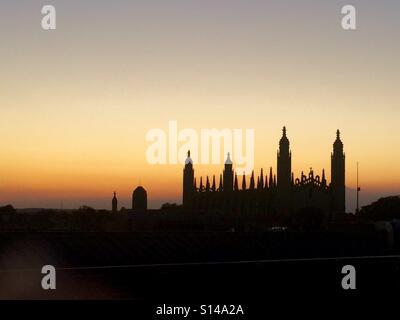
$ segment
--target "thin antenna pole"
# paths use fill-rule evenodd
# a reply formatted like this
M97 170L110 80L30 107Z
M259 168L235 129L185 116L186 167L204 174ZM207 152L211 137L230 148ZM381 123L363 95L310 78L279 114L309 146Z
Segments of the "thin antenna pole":
M357 161L357 196L356 213L360 212L359 211L359 193L360 189L359 184L359 164Z

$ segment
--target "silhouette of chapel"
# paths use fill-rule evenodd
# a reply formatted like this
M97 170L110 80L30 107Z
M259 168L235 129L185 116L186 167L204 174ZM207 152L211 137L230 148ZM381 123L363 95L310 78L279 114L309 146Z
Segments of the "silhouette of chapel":
M207 175L205 185L201 176L198 187L194 173L193 162L189 150L183 172L183 208L194 211L201 211L207 213L244 215L259 214L264 215L297 212L304 208L315 207L330 215L345 212L345 156L339 130L336 133L336 139L333 145L333 151L331 155L331 182L328 186L325 176L325 169L321 175L315 175L312 167L306 176L302 171L299 178L294 179L291 164L292 157L289 141L286 134L286 128L283 126L283 133L279 143L279 149L277 153L277 174L273 173L271 166L268 175L264 175L263 168L256 180L253 170L251 174L248 188L245 174L243 176L240 190L237 174L233 171L233 164L228 152L223 171L219 178L219 183L217 188L215 174L212 178L212 182Z

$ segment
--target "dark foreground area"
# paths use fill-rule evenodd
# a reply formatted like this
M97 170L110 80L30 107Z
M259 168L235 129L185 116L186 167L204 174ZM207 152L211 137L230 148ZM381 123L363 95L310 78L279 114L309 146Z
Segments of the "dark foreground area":
M273 293L274 298L312 294L349 295L385 293L400 290L400 260L396 247L389 247L385 233L339 232L285 232L236 233L83 233L0 233L0 299L132 299L145 302L158 301L170 302L174 301L208 303L244 303L261 299ZM56 269L57 290L42 290L41 283L43 276L41 270L44 265L53 265ZM343 276L342 267L350 264L356 268L356 290L343 290L341 283Z
M398 243L389 241L386 232L297 232L282 231L278 232L194 232L46 233L0 233L0 300L0 308L4 311L9 308L13 315L23 313L31 318L34 313L43 318L52 318L60 316L93 318L99 316L114 318L149 319L263 319L269 317L295 315L320 316L317 306L325 308L325 312L349 313L348 307L356 308L357 313L368 310L383 300L383 307L379 312L391 309L400 289L400 256L398 252ZM42 269L43 265L54 265L56 272L56 290L46 290L42 289ZM343 268L347 265L354 266L356 273L356 290L344 290L342 286ZM156 314L161 310L167 312L168 308L190 308L189 314Z

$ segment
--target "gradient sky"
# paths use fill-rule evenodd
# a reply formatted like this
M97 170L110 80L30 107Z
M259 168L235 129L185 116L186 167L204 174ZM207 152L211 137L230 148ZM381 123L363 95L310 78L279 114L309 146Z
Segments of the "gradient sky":
M217 0L69 1L3 0L0 4L0 136L0 205L11 203L17 207L55 207L74 208L83 204L109 209L113 190L117 191L121 204L130 208L130 196L134 187L141 183L147 190L151 208L166 202L181 202L182 165L148 165L144 153L149 144L144 137L150 128L167 129L169 120L177 120L179 128L255 128L255 161L256 173L262 167L276 169L276 152L282 126L286 125L293 155L292 166L296 176L312 167L319 173L324 167L330 180L330 155L337 128L341 130L346 154L347 188L355 189L356 161L360 162L361 203L366 204L380 196L400 193L399 85L400 67L400 1L350 1L357 8L357 31L344 31L341 27L341 9L348 1ZM53 4L57 11L57 31L41 30L41 6ZM222 166L197 166L195 175L219 173ZM348 209L354 208L354 191L348 197Z

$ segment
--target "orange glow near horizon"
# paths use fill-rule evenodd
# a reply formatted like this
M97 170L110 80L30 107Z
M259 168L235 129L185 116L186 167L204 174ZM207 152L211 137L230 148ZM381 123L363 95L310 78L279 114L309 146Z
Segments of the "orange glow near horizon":
M61 204L65 207L75 207L86 204L101 208L107 208L113 191L117 191L121 206L130 207L130 199L133 189L138 185L144 185L149 195L150 206L155 208L165 202L180 202L181 198L183 165L151 165L146 162L145 155L146 148L150 143L144 141L144 135L143 140L135 152L122 152L112 151L106 156L102 156L94 152L87 155L82 155L79 150L60 153L54 151L46 154L32 152L29 156L21 154L8 154L3 160L3 175L2 198L11 203L20 203L24 206L39 206L47 201L58 208ZM334 129L331 139L324 145L317 136L296 138L288 126L288 136L291 142L292 156L292 168L296 178L300 176L301 171L307 174L311 166L317 175L325 168L326 177L330 182L330 154L334 137ZM392 194L394 190L399 190L400 172L388 173L386 167L392 165L379 156L368 161L360 161L360 182L363 190L372 192L381 190ZM273 166L273 173L276 174L276 152L281 130L259 138L259 130L256 130L256 146L255 173L258 177L262 166L264 174L269 174L269 167ZM350 152L345 133L342 133L342 140L345 144L346 160L346 184L348 188L355 189L356 181L356 162L361 157L356 157ZM223 167L223 162L219 165L195 164L195 174L198 183L202 175L204 185L207 174L211 178L214 173L218 184ZM275 148L269 148L263 147L263 143L275 139ZM306 149L316 137L315 149ZM320 136L327 136L324 132Z

